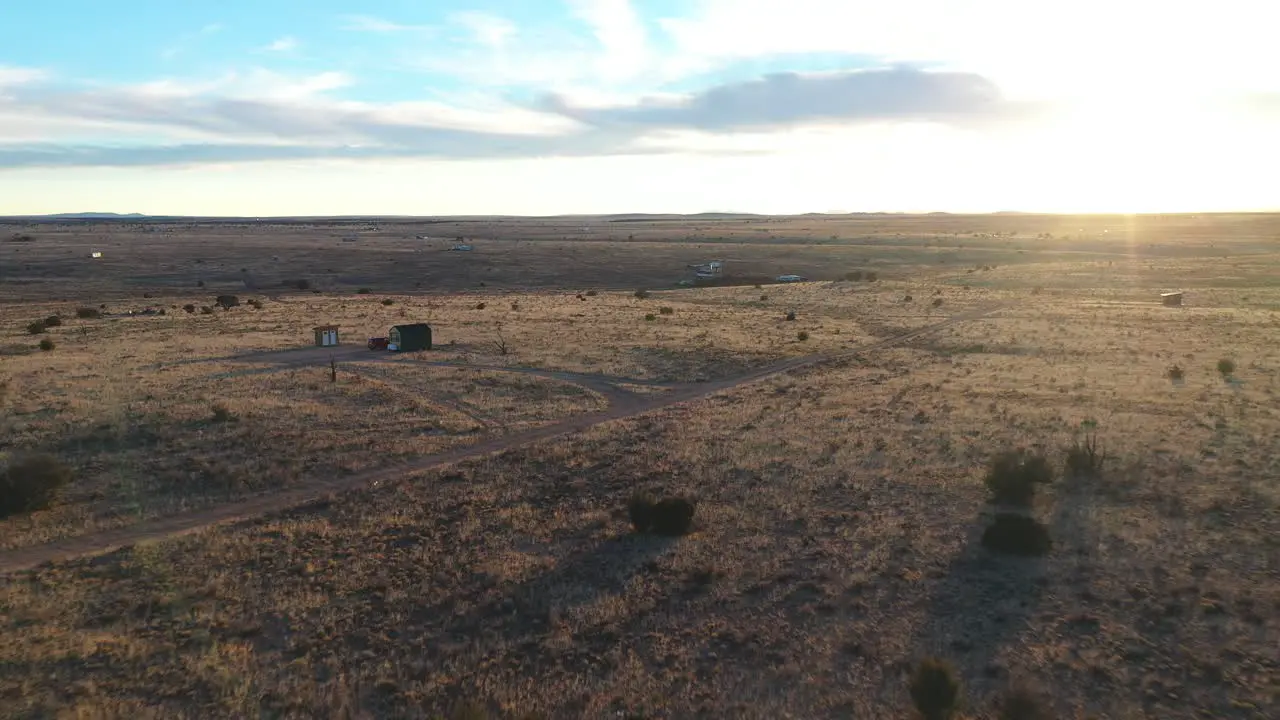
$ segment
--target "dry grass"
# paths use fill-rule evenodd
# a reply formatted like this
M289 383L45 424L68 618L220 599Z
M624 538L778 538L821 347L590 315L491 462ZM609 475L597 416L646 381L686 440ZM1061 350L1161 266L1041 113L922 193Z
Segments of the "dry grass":
M477 295L433 298L443 358L659 378L725 373L780 355L826 352L999 298L1018 298L1012 309L894 349L767 381L548 442L345 495L297 511L15 575L0 590L0 709L12 716L127 714L146 716L428 717L477 701L496 717L561 716L902 717L911 706L907 678L923 656L943 657L955 666L965 686L967 717L992 717L1010 681L1036 680L1060 717L1265 718L1279 695L1280 581L1275 562L1280 527L1279 288L1253 269L1280 266L1280 256L1222 254L1190 219L1175 253L1119 247L1115 261L1042 256L1020 266L855 283L771 287L766 308L752 288L658 292L644 301L623 290L590 297L526 291L476 312ZM135 451L128 443L70 454L82 477L96 464L218 457L247 464L307 454L290 448L318 434L309 450L331 467L418 448L406 417L376 411L390 401L447 432L442 443L601 407L594 392L539 378L393 363L350 363L332 386L324 368L290 369L264 362L177 363L300 344L312 318L385 324L403 309L414 318L427 298L297 296L217 315L65 322L56 353L4 356L5 417L17 447L48 447L84 427L151 428L164 452ZM1043 558L1012 558L986 553L978 541L993 512L981 479L993 452L1021 447L1048 455L1059 473L1026 510L1048 528L1054 546ZM696 500L695 533L679 539L632 533L626 503L637 491ZM1065 452L1089 420L1108 456L1102 474L1064 475ZM19 345L24 322L64 308L52 303L5 306L2 345ZM517 357L482 355L490 314L500 316ZM1158 307L1158 289L1197 286L1184 309ZM213 401L224 402L240 421L195 429ZM226 451L237 432L267 443L273 427L282 437L242 455ZM29 542L25 527L1 525L8 546ZM1230 383L1215 368L1224 355L1237 361ZM641 319L663 305L675 310L650 324ZM1165 372L1175 361L1186 374L1171 384Z

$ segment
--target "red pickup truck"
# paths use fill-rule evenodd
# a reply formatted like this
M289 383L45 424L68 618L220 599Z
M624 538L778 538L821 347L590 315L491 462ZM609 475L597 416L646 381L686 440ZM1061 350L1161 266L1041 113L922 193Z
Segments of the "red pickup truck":
M369 350L387 350L389 341L387 337L370 337L367 346Z

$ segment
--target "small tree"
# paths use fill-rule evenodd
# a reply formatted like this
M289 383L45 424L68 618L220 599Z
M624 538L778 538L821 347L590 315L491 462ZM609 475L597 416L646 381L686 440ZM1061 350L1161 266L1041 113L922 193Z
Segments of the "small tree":
M992 495L992 501L998 504L1025 506L1030 504L1038 484L1046 484L1052 481L1053 472L1046 458L1041 455L1034 455L1020 450L1000 454L993 458L984 480Z
M498 323L495 330L495 339L491 342L495 349L500 355L505 356L509 354L509 349L507 341L502 331L502 324Z

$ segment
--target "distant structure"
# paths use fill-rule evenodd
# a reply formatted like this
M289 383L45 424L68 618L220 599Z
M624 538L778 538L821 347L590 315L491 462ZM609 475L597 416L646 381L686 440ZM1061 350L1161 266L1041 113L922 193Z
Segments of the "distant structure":
M787 275L781 275L776 278L776 282L783 283L791 283L804 282L808 279L799 275L789 274Z
M98 259L102 257L102 252L98 251L93 251L90 253L90 257L94 259Z
M322 347L330 347L339 345L338 325L324 325L313 328L315 335L315 345Z
M695 278L700 279L709 279L721 277L723 270L723 261L719 260L714 260L706 263L690 265L688 267L694 270Z
M1176 292L1161 293L1162 305L1170 307L1180 307L1183 303L1183 293L1180 291Z
M468 244L456 244L450 247L450 251L469 252L473 250L473 246Z
M387 336L388 342L387 350L407 352L432 349L432 330L429 324L423 323L392 326Z

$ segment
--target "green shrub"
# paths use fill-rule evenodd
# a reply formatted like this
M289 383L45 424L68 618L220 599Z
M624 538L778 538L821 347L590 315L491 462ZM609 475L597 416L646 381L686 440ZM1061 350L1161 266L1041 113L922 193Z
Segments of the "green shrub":
M674 309L668 306L664 306L659 308L660 314L665 315L674 315Z
M645 321L651 321L649 322L656 321L657 317L654 313L649 313L644 316Z
M1044 456L1031 454L1024 451L1013 451L997 455L990 464L984 481L992 495L992 503L1025 506L1030 504L1035 494L1036 485L1050 483L1053 478L1052 468Z
M101 312L97 309L89 307L82 307L76 309L76 317L82 319L96 319L101 317Z
M0 471L0 517L47 509L52 505L60 491L71 479L71 471L57 459L47 455L38 454L17 458Z
M1236 367L1234 361L1228 358L1223 358L1218 361L1217 366L1217 370L1224 378L1229 377L1235 372Z
M984 547L994 552L1025 557L1040 556L1046 554L1051 548L1051 540L1048 529L1034 518L1017 513L997 513L992 523L984 532L981 541Z
M40 350L47 352L55 349L56 345L52 339L48 338L44 338L39 342L39 346Z
M60 316L55 314L48 317L44 320L45 327L58 327L62 325L62 320Z
M28 333L33 335L42 333L46 331L47 327L43 319L29 323L26 327Z
M916 709L925 720L948 720L960 709L963 691L961 682L952 666L945 661L935 658L926 658L913 671L909 684L909 691Z

